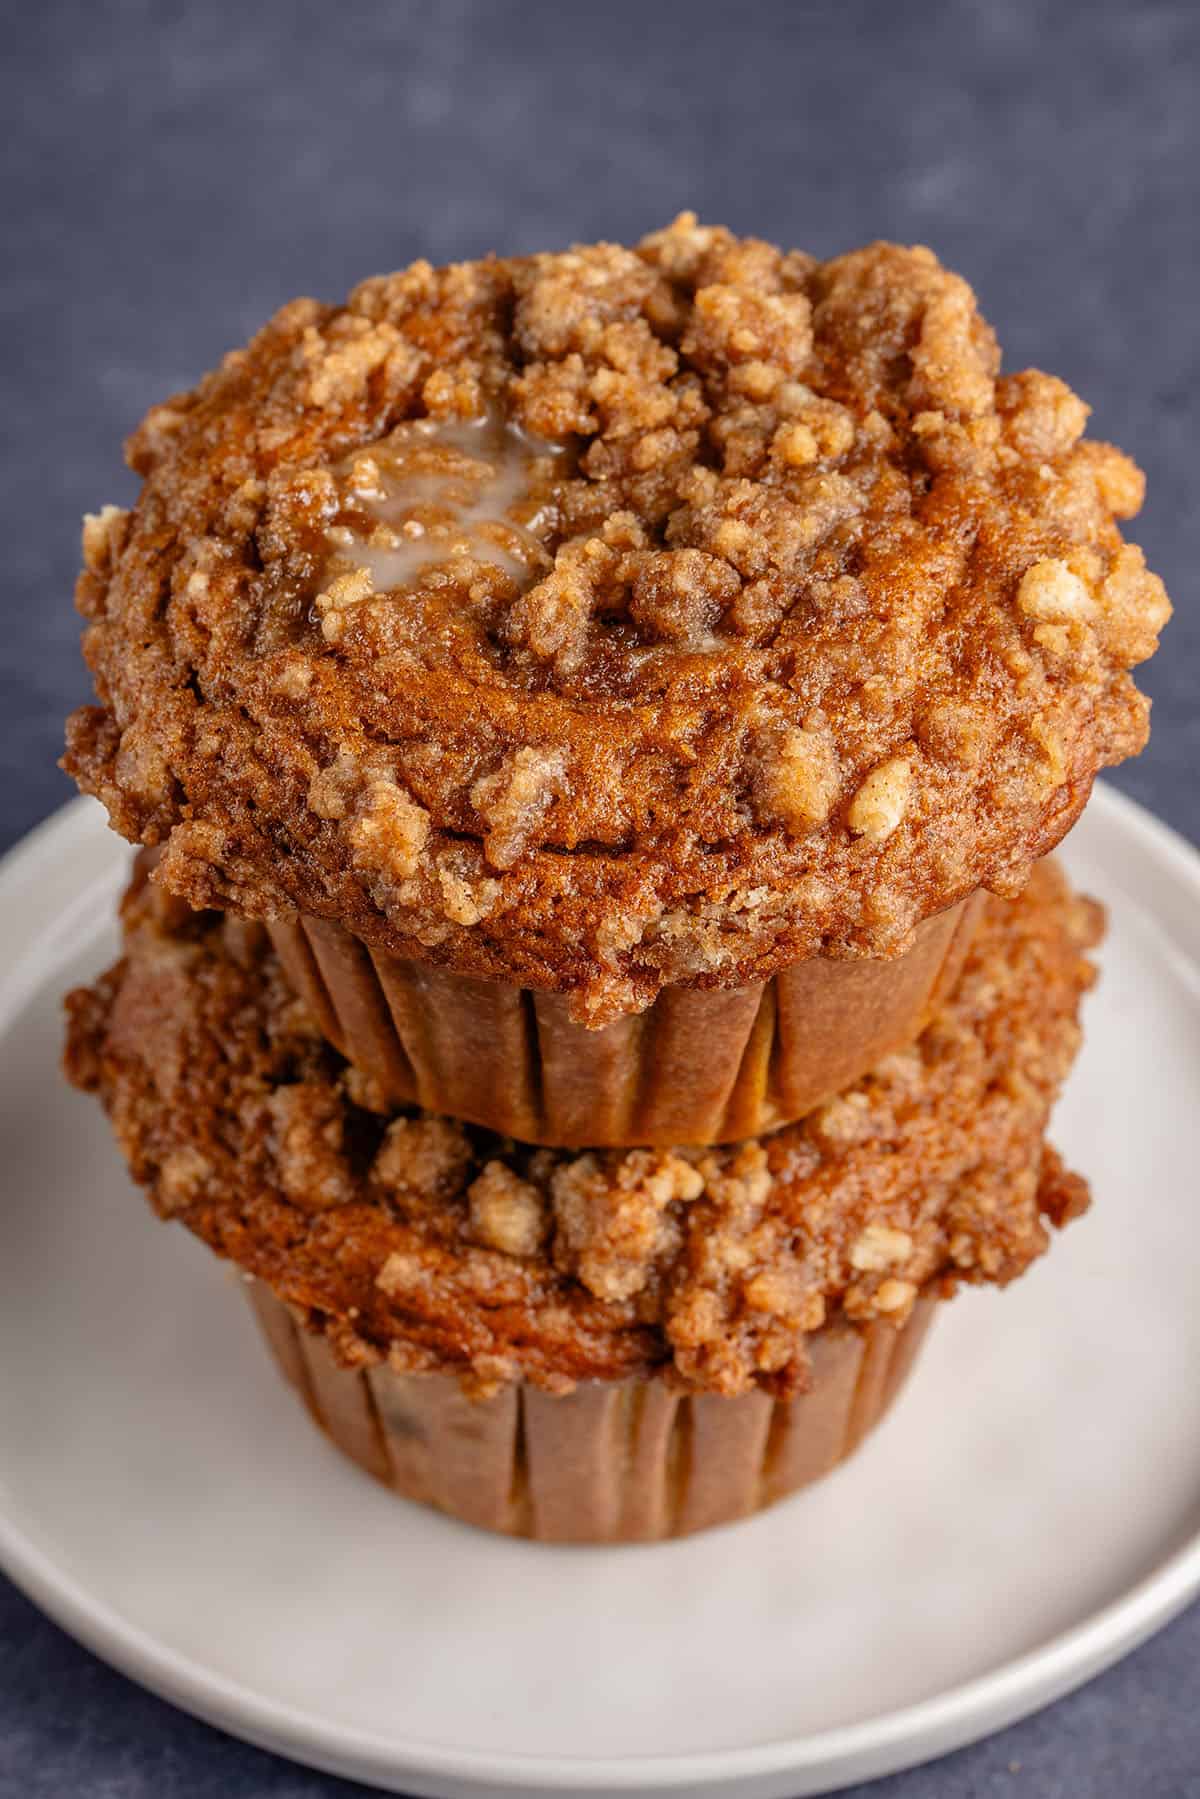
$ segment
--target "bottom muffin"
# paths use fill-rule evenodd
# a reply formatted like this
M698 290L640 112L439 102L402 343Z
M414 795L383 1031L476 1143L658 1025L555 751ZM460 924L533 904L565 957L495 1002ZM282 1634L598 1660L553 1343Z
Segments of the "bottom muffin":
M419 1111L398 1113L320 1037L258 928L218 914L190 914L137 879L124 905L125 958L93 987L70 995L67 1070L77 1085L100 1093L132 1171L163 1216L175 1216L242 1269L279 1361L335 1443L402 1493L490 1528L564 1542L675 1536L748 1513L817 1477L850 1451L887 1408L934 1307L963 1281L1006 1284L1047 1247L1048 1229L1083 1210L1087 1192L1043 1141L1049 1109L1079 1045L1078 1004L1093 975L1085 953L1099 935L1099 913L1045 866L1017 902L990 901L958 984L917 1042L802 1121L766 1137L720 1148L579 1152L532 1148Z

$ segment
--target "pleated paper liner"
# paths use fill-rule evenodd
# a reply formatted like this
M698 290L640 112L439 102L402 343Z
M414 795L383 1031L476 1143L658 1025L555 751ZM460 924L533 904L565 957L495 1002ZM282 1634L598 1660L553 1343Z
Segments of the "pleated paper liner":
M917 1355L937 1302L920 1299L905 1324L829 1325L812 1338L813 1383L808 1393L787 1402L756 1393L736 1398L680 1393L653 1376L583 1384L561 1397L518 1383L490 1399L468 1400L453 1375L395 1373L385 1365L354 1371L338 1365L323 1336L310 1330L259 1280L244 1284L274 1358L318 1425L344 1454L399 1495L486 1530L552 1543L650 1542L683 1536L750 1516L819 1479L850 1455L887 1412Z
M731 990L666 989L646 1011L592 1031L569 1020L565 996L465 977L372 951L337 923L298 914L269 927L280 961L324 1033L353 1064L377 1081L387 1101L453 1116L522 1141L564 1147L700 1144L738 1140L789 1124L861 1077L881 1056L914 1040L960 972L983 901L975 896L920 926L911 950L894 960L816 958L794 965L767 983Z

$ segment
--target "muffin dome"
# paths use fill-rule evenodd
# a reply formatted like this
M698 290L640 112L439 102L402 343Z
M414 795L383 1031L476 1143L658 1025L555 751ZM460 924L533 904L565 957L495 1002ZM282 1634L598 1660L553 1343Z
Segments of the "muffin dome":
M694 1392L792 1394L808 1384L810 1341L828 1325L901 1325L921 1301L951 1292L959 1281L1006 1284L1047 1248L1046 1220L1062 1225L1086 1206L1087 1192L1043 1140L1049 1112L1079 1046L1078 1007L1093 975L1086 953L1099 937L1100 914L1046 864L1016 903L992 900L957 987L918 1041L803 1120L765 1137L719 1148L577 1152L534 1148L418 1110L396 1113L319 1035L256 928L225 914L192 915L139 879L125 905L125 959L93 987L71 995L67 1069L75 1084L99 1092L131 1169L158 1207L312 1319L347 1365L388 1359L395 1371L455 1374L474 1391L521 1380L558 1392L578 1381L660 1373Z
M648 1005L663 984L742 985L813 955L891 955L920 922L984 884L1011 894L1080 813L1096 772L1142 747L1149 710L1127 671L1151 653L1169 609L1161 584L1116 527L1141 504L1141 475L1117 450L1082 437L1087 407L1051 375L1007 375L969 288L925 250L878 244L825 263L684 218L639 244L407 271L366 281L342 308L297 300L196 388L152 410L128 446L144 485L134 508L88 519L78 596L99 703L72 718L66 766L131 841L165 844L158 879L187 901L269 918L294 909L337 920L374 948L461 971L569 993L577 1016L593 1024Z

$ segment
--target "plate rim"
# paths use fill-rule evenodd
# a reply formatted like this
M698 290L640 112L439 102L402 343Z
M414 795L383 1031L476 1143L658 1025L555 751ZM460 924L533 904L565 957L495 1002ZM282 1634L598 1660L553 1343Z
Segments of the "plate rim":
M1174 1618L1200 1590L1200 1527L1124 1593L1044 1643L941 1693L844 1726L723 1749L601 1757L463 1748L411 1738L402 1744L360 1727L328 1720L263 1694L172 1648L100 1598L10 1516L0 1478L0 1568L31 1601L85 1647L126 1676L208 1723L309 1766L370 1781L432 1777L514 1789L644 1791L767 1779L773 1775L826 1773L844 1781L904 1768L963 1745L1050 1704L1121 1658ZM1159 870L1200 900L1200 851L1131 797L1099 783L1089 804L1094 832L1134 841ZM100 806L78 797L57 810L0 857L0 915L19 904L24 881L42 864L69 853L80 833L108 836ZM0 1030L12 1008L29 997L29 979L20 970L54 945L58 912L23 941L0 977Z

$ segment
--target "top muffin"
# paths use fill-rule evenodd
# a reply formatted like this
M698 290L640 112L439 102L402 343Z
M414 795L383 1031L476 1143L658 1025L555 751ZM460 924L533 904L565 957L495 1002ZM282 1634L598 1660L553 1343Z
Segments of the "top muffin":
M919 921L982 885L1012 894L1080 813L1097 770L1142 748L1149 708L1126 671L1152 653L1170 605L1115 521L1138 511L1143 478L1121 452L1082 437L1088 409L1060 380L1034 371L1000 376L998 348L968 286L925 249L877 244L824 263L684 218L640 243L408 271L363 282L343 308L296 300L192 391L151 410L127 448L144 487L132 513L109 507L86 522L78 598L99 701L71 719L66 766L132 841L166 844L159 878L188 902L269 917L291 907L337 919L373 946L459 970L567 992L592 1024L647 1005L663 984L741 985L812 954L894 954Z

